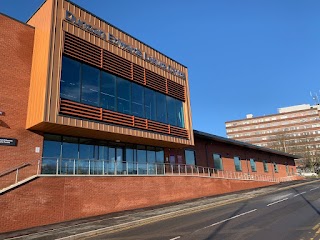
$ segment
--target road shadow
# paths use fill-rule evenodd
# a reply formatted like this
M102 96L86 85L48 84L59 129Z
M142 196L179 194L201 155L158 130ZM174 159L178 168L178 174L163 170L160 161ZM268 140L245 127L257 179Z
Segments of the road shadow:
M302 194L298 196L303 198L305 202L307 202L308 205L319 215L320 215L320 211L306 198L303 194ZM299 193L297 189L296 188L292 188L297 194Z

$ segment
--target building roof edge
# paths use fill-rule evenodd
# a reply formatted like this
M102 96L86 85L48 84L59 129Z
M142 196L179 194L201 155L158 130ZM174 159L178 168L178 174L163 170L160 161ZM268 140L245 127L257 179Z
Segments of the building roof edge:
M301 158L301 156L299 156L276 150L259 146L252 144L235 140L223 137L208 133L202 132L197 130L193 130L195 136L196 135L197 135L203 138L209 139L217 141L234 145L248 148L256 150L263 151L271 153L288 157L296 159Z

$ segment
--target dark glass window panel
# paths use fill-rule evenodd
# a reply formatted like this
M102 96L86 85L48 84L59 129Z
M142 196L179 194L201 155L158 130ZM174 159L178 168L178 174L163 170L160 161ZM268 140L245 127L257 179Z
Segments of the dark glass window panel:
M99 158L100 160L104 160L104 161L108 160L108 147L106 146L99 146Z
M41 166L41 173L44 174L56 174L57 168L57 160L59 164L61 152L61 136L51 135L45 135L44 139L43 150L43 156Z
M131 174L136 174L136 153L137 155L136 149L133 149L133 146L131 146L126 148L126 161L128 165L128 173Z
M78 138L68 137L63 137L62 150L62 158L65 158L78 159Z
M267 172L268 172L268 166L267 161L264 160L263 163L264 171Z
M223 168L221 156L220 154L213 154L214 164L214 168L218 170L223 170Z
M131 85L130 81L125 80L120 78L117 78L117 111L123 113L127 114L131 114Z
M250 163L251 169L254 173L256 170L256 164L254 159L250 159Z
M176 99L173 98L169 96L166 96L167 109L168 123L169 124L175 126L177 126L177 121L178 117L176 107Z
M144 110L144 87L140 85L133 83L132 84L132 115L143 118L145 117Z
M82 84L81 97L81 101L82 103L94 106L99 106L99 101L100 83L100 73L99 69L90 66L85 64L82 64L81 75Z
M68 99L73 101L80 102L80 72L81 64L78 62L74 60L67 57L63 56L62 61L62 68L60 84L60 94L61 98Z
M60 158L61 152L61 136L53 135L45 135L44 140L43 153L43 157L50 158Z
M108 160L107 162L106 160L105 167L105 172L107 172L109 174L114 174L115 172L116 155L116 148L112 147L109 147Z
M78 161L79 163L78 156L78 138L70 137L63 137L62 148L62 157L60 167L60 172L63 174L72 174L74 173L79 174L83 174L81 166L79 172Z
M137 148L137 162L140 163L146 163L147 159L146 157L146 153L145 146L138 145Z
M95 157L95 146L93 144L89 144L87 141L87 140L80 139L79 150L79 158L82 159L94 159Z
M123 174L123 172L125 169L125 164L123 164L123 149L121 148L117 148L116 151L116 160L117 174Z
M177 100L176 101L176 110L177 122L177 126L183 128L184 128L184 118L183 103L181 101Z
M156 115L156 92L150 89L146 88L145 89L145 99L144 103L145 109L145 116L147 119L156 121L157 120Z
M109 147L109 151L108 160L111 161L115 161L116 160L115 153L115 148L113 147Z
M192 150L185 150L185 156L186 164L189 165L195 165L195 152Z
M156 158L155 149L156 148L148 146L147 149L147 162L150 163L154 163L156 162Z
M159 163L164 163L164 152L162 148L158 148L157 146L156 151L156 162Z
M163 93L156 92L156 99L157 103L156 107L157 113L157 121L164 123L167 123L167 114L166 99L166 95L162 94Z
M116 78L115 76L105 72L101 72L101 80L100 99L100 107L104 108L109 110L116 111Z
M147 166L146 161L147 163L147 158L145 146L138 145L137 148L137 163L138 168L137 170L139 174L146 174L147 172Z
M241 162L240 158L238 157L234 157L235 170L238 171L242 171Z

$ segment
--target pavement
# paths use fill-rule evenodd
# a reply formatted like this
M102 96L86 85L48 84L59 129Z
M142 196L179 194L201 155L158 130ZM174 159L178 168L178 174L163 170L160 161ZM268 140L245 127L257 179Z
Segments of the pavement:
M85 239L85 238L108 233L112 233L171 218L185 215L196 212L202 211L229 204L242 201L274 192L281 191L300 186L317 182L320 182L318 179L308 179L282 183L272 186L215 196L202 198L198 199L152 207L109 214L83 219L60 223L7 233L0 234L0 239L22 239L26 240L33 239L43 239L47 240L54 239Z

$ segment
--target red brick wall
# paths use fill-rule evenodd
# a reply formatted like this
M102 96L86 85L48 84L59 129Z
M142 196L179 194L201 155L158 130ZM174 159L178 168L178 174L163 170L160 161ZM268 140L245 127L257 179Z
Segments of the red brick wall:
M18 140L17 146L0 146L0 172L14 166L20 165L21 163L33 161L34 163L41 157L41 153L35 153L35 147L42 149L42 136L27 130L26 129L26 118L28 103L28 99L30 80L30 76L32 61L33 43L35 30L31 27L10 18L4 15L0 14L0 61L1 65L0 70L0 111L5 113L0 116L0 137L7 138L13 138ZM33 167L32 172L35 172Z
M5 232L53 223L86 217L162 204L230 192L271 185L273 183L232 180L226 180L196 177L166 177L161 177L41 177L29 183L2 195L0 199L1 212L0 225L0 232Z

